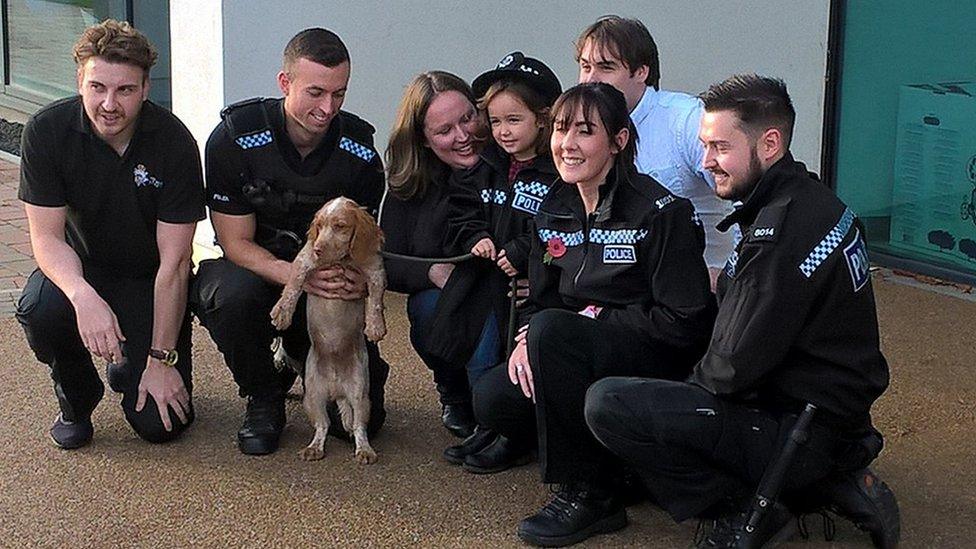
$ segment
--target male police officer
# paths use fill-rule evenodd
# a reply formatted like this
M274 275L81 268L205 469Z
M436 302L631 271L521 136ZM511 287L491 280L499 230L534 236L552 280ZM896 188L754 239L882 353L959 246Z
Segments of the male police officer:
M284 397L295 375L276 371L271 349L272 340L279 335L290 357L304 357L309 348L303 299L290 329L278 335L271 324L269 313L289 275L315 211L328 200L338 196L350 197L375 215L385 186L382 165L373 145L373 126L341 109L351 71L348 51L338 36L326 29L312 28L298 33L285 47L283 67L276 78L284 99L254 99L231 105L222 114L223 119L211 135L206 148L207 195L212 221L225 258L202 262L193 291L196 313L221 350L241 392L248 399L245 420L238 434L238 445L243 454L266 454L276 451L285 422ZM328 298L359 299L366 293L363 274L330 266L316 272L306 284L305 291ZM383 407L384 385L389 369L374 344L368 344L371 406L369 429L371 436L382 425L386 415Z
M888 366L880 351L876 311L866 255L863 228L848 208L789 154L795 114L783 81L752 75L737 75L711 87L702 96L705 108L700 135L706 151L704 165L714 176L718 196L743 203L718 226L723 229L738 223L744 234L718 280L719 311L709 348L688 382L627 378L606 379L594 385L587 394L586 414L589 427L603 444L637 468L658 503L678 521L705 513L721 516L702 547L760 547L793 523L790 511L777 503L752 533L744 531L745 511L763 473L806 403L817 407L806 443L800 447L786 476L787 493L816 484L828 501L870 533L879 545L889 547L898 540L898 510L892 492L866 468L881 450L881 436L871 425L870 406L888 385Z
M126 418L140 437L153 443L173 439L193 420L190 351L190 319L186 311L192 237L196 222L204 217L203 183L198 149L190 133L176 117L148 100L149 72L157 53L145 37L126 23L109 20L85 30L74 47L79 95L54 102L36 113L24 128L20 193L28 217L32 247L39 268L30 277L18 305L18 318L39 361L49 364L61 412L49 433L55 444L68 450L86 445L94 435L90 415L105 392L89 353L110 361L107 378L112 389L123 394L121 405Z
M714 226L731 211L731 206L714 195L712 177L702 166L703 150L698 138L701 104L698 99L683 93L659 90L660 68L657 46L642 21L610 15L601 18L584 30L576 41L576 59L579 65L579 82L605 82L619 89L624 95L638 134L636 164L639 172L650 175L673 193L691 201L706 230L705 260L714 285L720 271L733 247L736 231L720 232Z

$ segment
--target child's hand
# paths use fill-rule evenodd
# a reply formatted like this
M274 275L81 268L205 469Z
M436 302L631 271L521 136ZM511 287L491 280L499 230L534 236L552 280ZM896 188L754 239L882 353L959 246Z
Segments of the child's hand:
M507 276L511 277L515 277L519 272L515 269L507 258L505 249L503 249L498 252L498 258L496 262L499 267L503 270Z
M472 254L479 257L490 259L494 261L496 258L496 252L494 244L491 239L486 237L478 241L471 250Z

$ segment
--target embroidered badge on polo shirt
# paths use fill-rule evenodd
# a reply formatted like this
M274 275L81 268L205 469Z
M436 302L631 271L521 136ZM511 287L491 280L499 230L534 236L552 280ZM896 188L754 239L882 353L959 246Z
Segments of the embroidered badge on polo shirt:
M138 164L134 169L134 181L137 187L150 186L157 188L161 188L164 183L148 173L146 167L142 164Z

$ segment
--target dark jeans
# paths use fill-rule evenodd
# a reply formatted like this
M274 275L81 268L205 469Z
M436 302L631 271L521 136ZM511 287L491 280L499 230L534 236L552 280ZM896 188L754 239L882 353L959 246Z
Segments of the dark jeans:
M278 398L283 396L295 379L295 374L287 370L279 371L275 368L271 344L276 336L281 336L287 354L299 362L303 368L311 344L308 336L305 295L300 300L289 328L282 332L277 332L271 323L270 311L280 297L282 288L266 281L253 272L222 258L201 262L191 291L191 307L222 353L242 396L265 398ZM390 366L380 357L377 344L366 342L370 380L369 395L371 406L370 419L367 429L370 435L375 434L384 423L386 415L384 404L385 386ZM333 404L330 410L333 419L331 432L336 435L344 435Z
M74 308L60 289L37 268L30 276L19 300L16 316L24 329L30 346L39 361L49 366L61 412L67 421L87 420L104 394L104 387L92 360L79 335ZM125 362L108 367L108 381L112 389L123 394L121 405L126 419L140 437L151 442L165 442L178 436L194 419L192 405L187 416L189 423L184 425L173 412L169 411L173 431L165 431L154 400L150 396L141 412L135 411L141 377L145 368L152 335L154 278L129 279L94 273L90 270L85 273L86 279L114 311L125 339ZM191 323L188 313L181 328L176 348L180 359L176 366L188 391L192 396Z
M532 316L527 337L529 359L534 377L536 400L534 405L509 379L505 362L484 375L474 389L475 414L480 423L518 442L530 445L537 438L543 481L549 483L566 483L582 481L608 483L617 479L621 465L591 434L584 420L584 402L587 389L598 379L616 375L636 375L652 377L679 378L686 376L697 357L685 351L677 351L651 342L630 330L588 318L570 311L549 309Z
M428 289L408 296L407 305L407 312L410 325L410 340L419 357L432 372L443 404L456 404L470 401L470 387L493 366L501 359L499 349L500 345L499 324L493 313L489 315L476 349L467 363L463 368L458 365L448 364L426 352L424 345L427 330L432 321L441 292L439 289Z
M638 472L657 503L678 521L697 516L724 501L735 502L754 494L766 466L779 451L797 416L789 414L775 414L716 397L701 387L687 383L655 379L629 378L608 378L595 383L586 395L586 421L596 438ZM810 429L807 443L800 446L785 477L784 495L822 479L835 469L835 458L841 443L836 433L815 420Z

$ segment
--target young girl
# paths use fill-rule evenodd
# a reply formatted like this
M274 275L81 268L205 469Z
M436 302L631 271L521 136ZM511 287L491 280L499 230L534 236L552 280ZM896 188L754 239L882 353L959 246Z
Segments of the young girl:
M511 278L525 279L531 240L532 219L558 175L553 164L548 145L550 123L549 109L562 90L556 75L541 61L514 52L505 57L495 68L477 77L472 86L482 110L486 111L494 140L483 149L479 163L469 170L455 173L451 180L448 204L449 228L447 239L452 253L470 252L485 260L472 260L458 266L451 284L464 287L465 302L456 304L456 310L441 316L456 319L454 329L458 334L458 350L464 348L463 342L472 339L473 333L461 338L463 324L496 326L506 340L509 309L507 294ZM464 465L467 471L479 473L497 472L513 465L506 457L511 453L506 439L480 428L461 445L448 448L444 456L450 462ZM467 369L472 387L487 369ZM463 351L454 362L463 363Z

